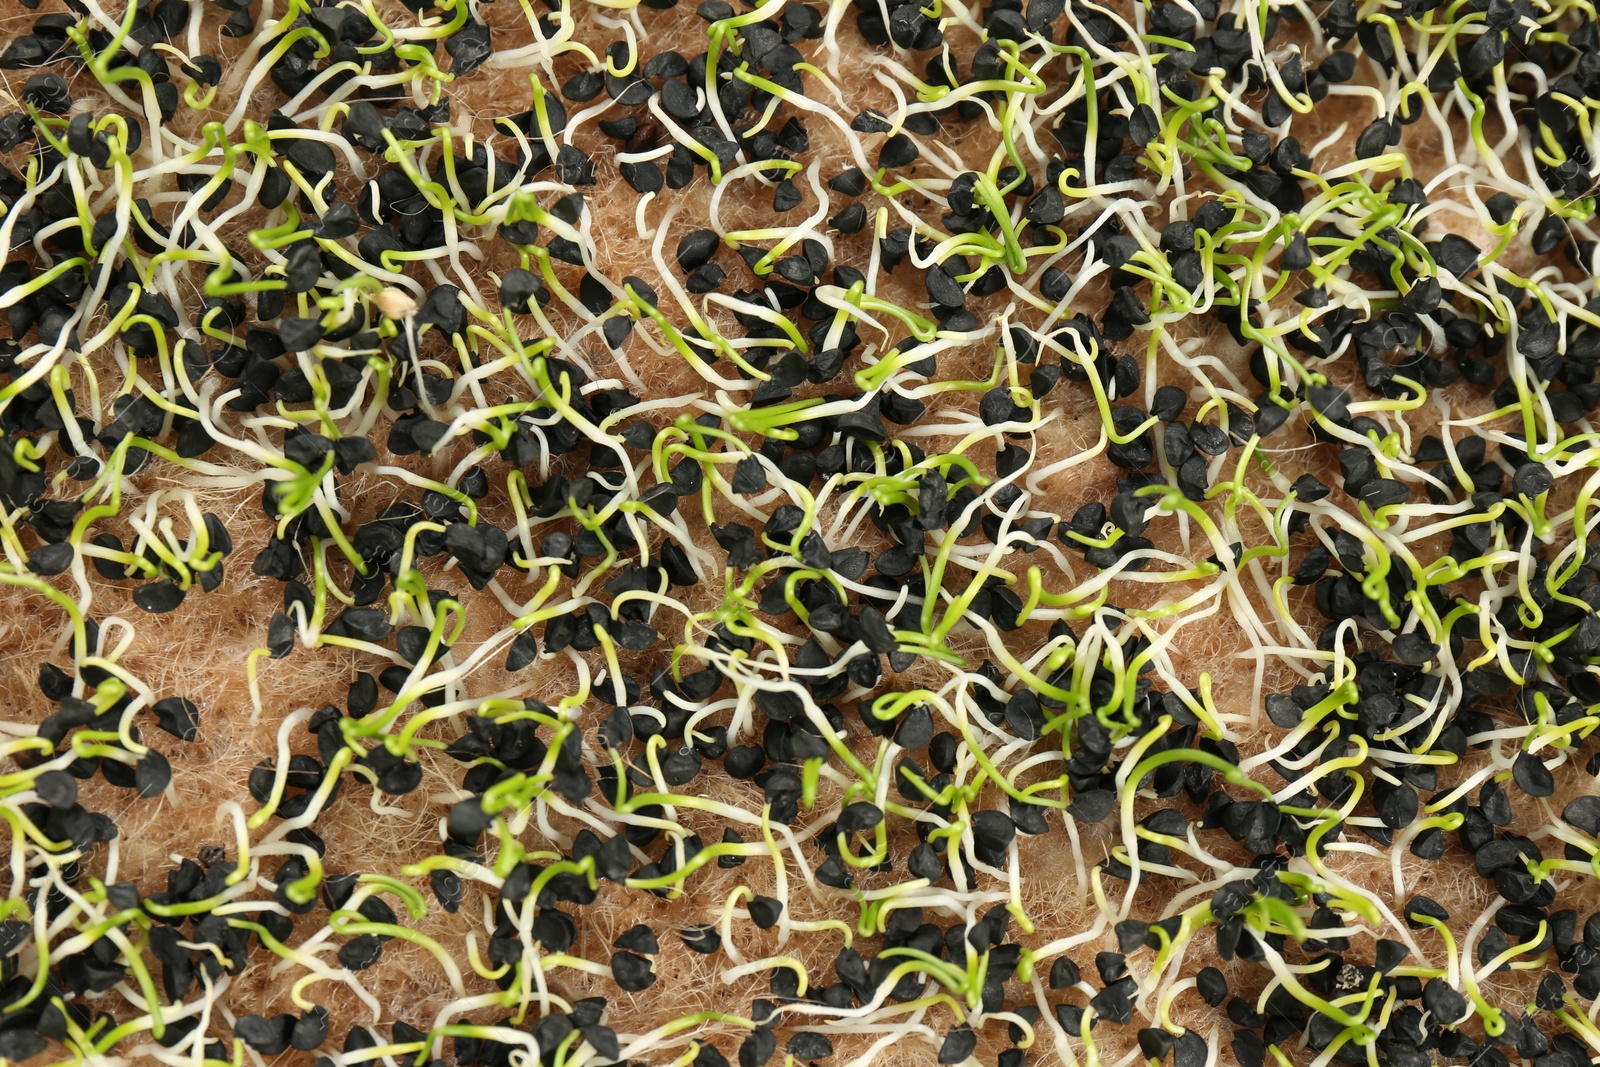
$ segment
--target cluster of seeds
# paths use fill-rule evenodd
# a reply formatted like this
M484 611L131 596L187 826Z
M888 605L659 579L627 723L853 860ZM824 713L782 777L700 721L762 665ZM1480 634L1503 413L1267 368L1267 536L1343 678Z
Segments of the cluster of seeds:
M1580 1065L1600 1054L1600 750L1600 552L1590 538L1600 466L1596 193L1600 188L1600 36L1589 0L1160 0L1156 2L679 0L138 0L28 0L0 9L0 311L0 529L10 692L0 731L0 1062L393 1064L1135 1063ZM207 617L244 647L195 638Z

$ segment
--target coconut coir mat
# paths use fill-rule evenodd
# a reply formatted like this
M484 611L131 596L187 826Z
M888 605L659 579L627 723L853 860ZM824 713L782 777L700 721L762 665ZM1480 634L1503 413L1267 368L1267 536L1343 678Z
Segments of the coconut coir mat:
M1112 3L529 0L379 3L0 1L0 549L0 1061L125 1064L1133 1064L1582 1064L1600 1051L1594 732L1600 640L1591 528L1600 318L1593 277L1599 53L1589 4L1522 0Z

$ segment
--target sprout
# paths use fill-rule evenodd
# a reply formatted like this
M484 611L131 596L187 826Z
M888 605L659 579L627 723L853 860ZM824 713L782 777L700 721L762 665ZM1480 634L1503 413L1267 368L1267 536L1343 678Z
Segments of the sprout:
M1481 1039L1533 1049L1562 1028L1595 1049L1596 936L1565 907L1600 866L1579 756L1598 723L1590 539L1596 346L1593 26L1582 4L1389 11L1350 4L997 5L704 4L649 16L615 0L495 13L463 0L416 12L354 2L231 11L214 57L197 8L82 3L18 36L0 66L25 70L0 130L19 172L0 171L0 301L14 337L0 344L0 580L40 632L38 686L52 712L6 724L0 812L11 832L0 936L9 982L0 1058L28 1059L49 1034L76 1056L226 1063L321 1048L335 1063L434 1058L692 1063L813 1053L867 1064L908 1040L965 1063L1008 1036L1007 1067L1045 1036L1063 1063L1160 1058L1195 1067L1214 1054L1191 989L1229 1013L1240 1063L1479 1053ZM132 873L104 788L150 803L204 770L190 751L224 715L143 664L183 617L234 597L245 565L270 593L271 623L244 659L252 772L215 789L232 848ZM315 829L348 817L350 789L411 854L394 870L354 869ZM649 904L698 937L716 983L660 965L654 933L600 951ZM392 1006L375 969L394 940L421 947L450 990L438 1003ZM316 648L360 672L342 706L276 707L264 680L313 671ZM229 983L265 948L301 1016L271 1015ZM1407 898L1413 863L1489 881L1496 900ZM1562 971L1526 1012L1490 976L1555 963ZM330 1017L311 994L342 983L384 1033ZM706 36L703 57L659 50L672 19ZM1221 985L1193 961L1212 949L1237 964ZM398 828L422 812L440 839L416 843ZM1089 912L1080 930L1054 912L1068 898Z

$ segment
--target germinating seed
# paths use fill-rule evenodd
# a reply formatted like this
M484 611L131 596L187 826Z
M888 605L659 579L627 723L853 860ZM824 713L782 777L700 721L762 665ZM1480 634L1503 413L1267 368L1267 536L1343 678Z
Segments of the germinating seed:
M17 22L0 58L0 276L5 584L39 690L8 701L0 807L13 833L0 940L0 1060L221 1062L305 1052L324 1062L481 1062L765 1064L857 1058L909 1041L938 1062L1021 1065L1048 1054L1207 1065L1219 1041L1239 1063L1582 1062L1596 1045L1600 915L1595 915L1600 629L1593 509L1600 329L1595 281L1600 44L1589 8L1496 0L1475 7L1163 3L1123 10L1039 0L983 8L648 0L619 37L617 5L339 4L42 3ZM214 701L189 671L145 671L134 638L183 666L218 656L183 644L212 616L251 630L243 704ZM274 708L260 679L324 672L338 653L342 707ZM190 852L150 861L140 813L164 802L207 828ZM349 805L396 825L396 869L351 869ZM249 1002L232 980L259 962L296 991L292 1013ZM386 1005L386 974L434 967L439 1003ZM234 736L250 768L217 794L214 747ZM333 980L384 1018L315 1003ZM701 49L651 47L668 27L704 36ZM1544 972L1532 1001L1491 973ZM1206 653L1225 631L1250 678ZM437 941L434 904L467 927Z

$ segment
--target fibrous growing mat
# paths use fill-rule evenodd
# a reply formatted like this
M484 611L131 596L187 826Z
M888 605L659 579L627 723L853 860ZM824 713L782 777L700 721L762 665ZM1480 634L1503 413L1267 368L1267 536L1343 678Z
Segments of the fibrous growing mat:
M1072 3L540 0L5 2L0 7L0 310L0 584L0 1062L645 1065L1285 1063L1576 1067L1600 1052L1599 763L1600 556L1593 547L1600 315L1593 273L1600 41L1586 0Z

